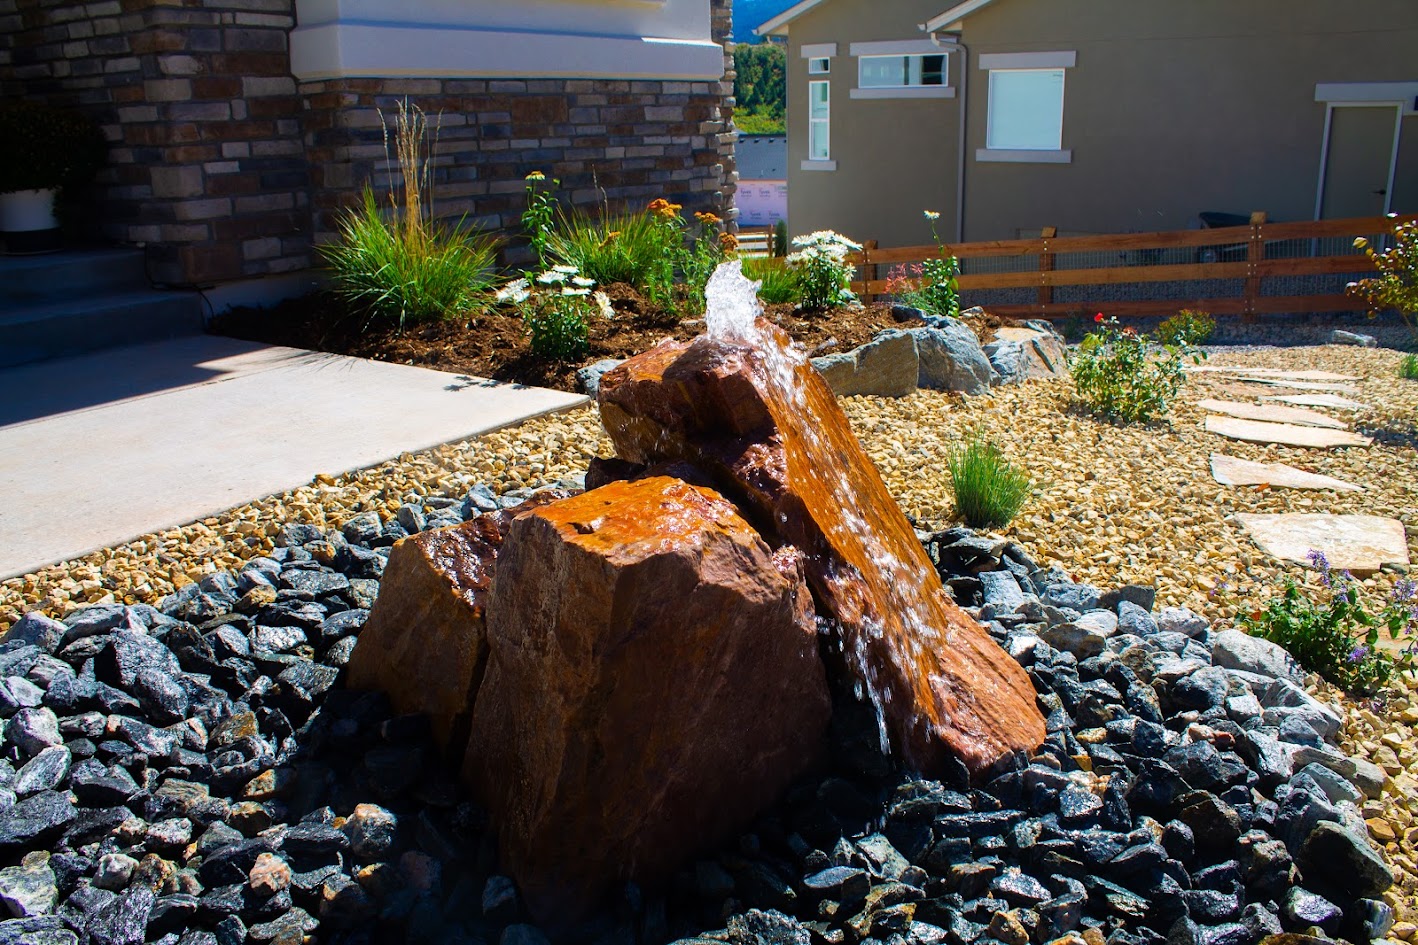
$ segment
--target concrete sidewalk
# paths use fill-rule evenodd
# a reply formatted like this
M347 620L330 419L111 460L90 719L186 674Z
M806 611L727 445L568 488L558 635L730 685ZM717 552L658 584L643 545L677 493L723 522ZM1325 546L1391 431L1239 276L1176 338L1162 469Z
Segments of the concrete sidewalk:
M588 398L556 391L520 387L425 369L206 336L197 336L0 370L0 579L181 524L308 483L317 473L336 474L373 465L404 453L475 436L536 416L584 404Z

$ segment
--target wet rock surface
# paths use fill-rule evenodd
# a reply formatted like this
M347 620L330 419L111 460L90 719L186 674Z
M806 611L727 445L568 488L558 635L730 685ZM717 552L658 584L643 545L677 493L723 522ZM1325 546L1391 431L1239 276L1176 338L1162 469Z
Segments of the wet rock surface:
M1374 794L1374 766L1334 748L1340 716L1286 678L1217 665L1208 622L1180 608L1154 614L1147 587L1101 592L1035 566L1021 547L957 529L920 537L945 586L1027 672L1048 721L1040 755L973 788L913 778L880 754L874 715L839 693L827 760L741 835L654 882L620 884L604 909L567 939L587 942L888 943L1084 942L1308 945L1335 935L1360 943L1388 933L1395 917L1379 896L1385 875L1363 851L1366 831L1353 799ZM500 864L486 817L439 762L428 717L396 714L383 695L348 690L339 675L393 541L393 528L375 522L365 531L290 530L285 546L236 573L215 575L152 607L79 615L59 631L36 620L0 644L0 671L41 691L40 705L5 710L0 815L9 844L0 853L0 942L33 945L81 942L338 942L546 942ZM120 665L104 651L139 632L176 660L188 708L183 720L165 723L160 705L98 678L98 667ZM1044 643L1045 631L1103 611L1119 618L1097 655L1085 656ZM72 760L54 785L11 799L18 771L62 745ZM434 528L527 498L476 490L425 523ZM255 645L263 626L300 626L314 632L280 652Z
M1034 750L1044 736L1043 722L1021 669L947 598L910 526L853 433L829 386L809 364L791 359L782 333L760 322L766 343L761 349L703 337L689 344L667 342L605 374L598 393L603 421L621 459L639 463L686 461L706 472L723 492L755 513L770 541L802 550L809 580L821 607L840 624L841 661L881 712L894 747L920 770L939 773L959 765L976 778L1013 752Z

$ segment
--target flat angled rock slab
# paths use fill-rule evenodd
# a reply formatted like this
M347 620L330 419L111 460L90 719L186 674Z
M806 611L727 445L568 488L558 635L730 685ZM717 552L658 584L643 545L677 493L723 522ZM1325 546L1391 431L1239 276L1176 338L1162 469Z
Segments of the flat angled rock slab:
M1209 399L1198 401L1198 406L1213 413L1225 414L1236 418L1268 422L1285 423L1339 430L1349 429L1346 424L1329 416L1301 408L1270 405L1259 405Z
M1257 443L1319 448L1328 448L1371 445L1371 439L1351 432L1241 419L1232 417L1221 417L1212 415L1205 419L1205 428L1209 432L1237 440Z
M1324 554L1331 568L1350 571L1361 577L1376 572L1385 564L1408 566L1409 557L1404 526L1399 520L1363 515L1335 515L1323 513L1250 514L1241 513L1233 517L1262 550L1285 561L1308 564L1311 551L1318 551Z
M1352 382L1361 379L1355 376L1315 370L1292 371L1277 369L1213 366L1204 365L1186 368L1189 373L1215 373L1248 377L1265 377L1274 379L1313 382Z
M1347 384L1312 382L1300 380L1294 380L1271 376L1246 376L1239 379L1252 383L1303 391L1313 391L1339 393L1358 393L1355 388Z
M1335 409L1358 410L1368 408L1367 404L1331 394L1302 394L1292 395L1267 396L1265 400L1282 402L1294 405L1308 407L1322 407Z
M1363 487L1340 479L1307 472L1284 464L1267 464L1250 461L1213 452L1210 457L1210 464L1213 477L1219 484L1234 486L1261 485L1290 488L1329 490L1350 492L1363 491Z

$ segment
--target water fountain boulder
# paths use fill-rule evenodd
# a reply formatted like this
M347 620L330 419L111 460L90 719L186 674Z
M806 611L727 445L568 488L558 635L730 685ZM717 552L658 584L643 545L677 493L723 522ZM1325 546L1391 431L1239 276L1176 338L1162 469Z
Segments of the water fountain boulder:
M488 668L477 698L462 778L476 787L498 829L501 853L533 914L551 922L575 916L615 883L627 879L655 885L686 857L731 835L780 794L820 751L831 711L826 676L818 650L816 623L799 555L788 548L775 553L724 497L669 476L618 482L520 515L509 527L487 609Z
M821 606L842 625L844 661L876 705L894 749L910 764L925 772L947 772L960 762L975 777L1013 753L1034 751L1044 739L1045 728L1026 672L949 599L920 542L853 433L829 387L776 328L759 319L752 333L745 325L688 343L666 342L605 374L598 393L603 422L621 459L641 464L685 460L710 474L726 494L742 503L772 542L803 550L809 582Z
M510 522L520 512L566 497L567 493L549 490L519 506L482 515L463 524L422 532L398 542L391 552L378 595L348 664L348 685L352 688L384 691L398 713L427 713L439 747L459 752L466 737L473 699L483 673L487 650L485 616L496 560Z

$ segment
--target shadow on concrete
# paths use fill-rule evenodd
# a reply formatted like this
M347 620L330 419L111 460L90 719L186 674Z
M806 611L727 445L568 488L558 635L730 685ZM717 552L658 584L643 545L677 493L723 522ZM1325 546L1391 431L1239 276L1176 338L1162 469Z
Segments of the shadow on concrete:
M246 371L221 363L226 360L261 351L266 345L209 336L198 337L106 350L70 358L58 359L0 369L0 427L8 426L214 381Z

